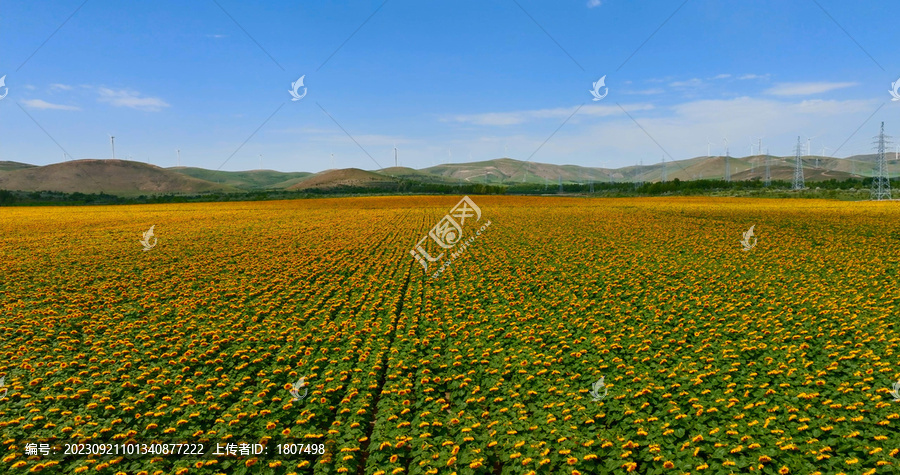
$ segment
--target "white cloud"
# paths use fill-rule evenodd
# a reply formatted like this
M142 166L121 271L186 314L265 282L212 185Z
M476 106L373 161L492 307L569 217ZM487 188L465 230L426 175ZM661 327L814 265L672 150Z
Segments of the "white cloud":
M587 4L588 8L594 8L599 6L602 4L602 0L589 0Z
M716 80L721 79L726 79L731 77L731 74L721 74L714 76L712 79Z
M665 108L659 107L649 113L633 112L626 106L635 121L621 113L603 120L587 120L577 124L570 122L545 144L543 135L518 128L509 136L481 135L482 146L476 146L476 156L496 158L503 152L503 144L508 143L511 157L523 159L540 147L540 152L531 160L549 163L577 163L597 167L603 159L610 160L606 165L618 167L632 165L643 159L645 164L658 162L662 153L660 145L677 160L706 155L707 139L713 142L711 153L717 155L724 153L722 138L729 137L732 156L747 156L751 136L763 136L763 147L776 155L791 155L797 135L818 133L819 147L826 145L833 149L846 140L854 130L879 105L877 100L818 100L792 101L740 97L733 99L689 101ZM861 138L844 146L839 154L847 154L857 146L857 142L867 145L868 137ZM678 172L678 165L671 164L670 174Z
M818 94L834 90L854 86L858 83L850 82L810 82L808 83L784 83L778 84L764 92L768 94L783 96L793 96Z
M854 129L877 105L877 101L857 100L811 100L796 102L741 97L727 100L702 100L683 103L666 110L659 110L651 117L643 117L639 114L632 114L644 130L639 129L630 119L616 119L591 126L570 136L564 136L548 145L548 153L554 152L556 147L571 148L575 153L600 146L606 149L607 154L623 157L658 157L660 152L655 143L648 138L647 133L677 159L705 155L707 138L713 141L713 154L722 154L722 137L730 137L732 151L738 156L747 155L748 135L765 135L764 145L771 148L771 154L789 155L797 136L809 130L821 131L819 140L833 148L848 138Z
M785 126L785 130L792 129L791 123L800 123L815 117L835 116L866 111L870 101L855 101L809 100L798 102L787 102L742 97L728 100L703 100L685 103L674 107L675 115L684 120L711 124L716 123L744 123L748 120L761 123L766 123L776 119Z
M637 90L624 91L621 93L625 94L646 95L652 95L661 94L665 92L665 90L660 88L649 88L651 89Z
M165 107L169 107L169 104L159 98L145 97L140 97L140 93L124 89L120 90L115 90L103 87L99 87L98 92L100 95L99 101L109 103L114 106L121 107L127 107L140 110L149 111L158 111Z
M698 78L693 78L686 81L678 81L670 83L670 87L698 87L703 85L703 81Z
M68 91L73 89L73 86L66 85L62 84L51 84L50 87L51 91L63 90Z
M770 76L770 74L761 75L753 74L745 74L743 75L738 77L737 79L741 80L760 79L768 79Z
M50 103L43 100L37 99L23 100L22 103L29 108L44 110L80 110L79 107L56 104Z
M219 34L207 34L206 36L210 38L214 38L218 39L227 37L227 35Z
M452 121L479 125L498 126L515 125L536 120L547 119L566 119L576 110L572 108L555 108L553 109L546 109L504 112L497 112L455 116L442 119L444 121ZM622 110L616 105L587 105L579 109L573 119L579 116L603 117L617 115L622 115ZM632 111L654 109L651 104L633 104L625 107Z
M634 119L628 117L613 103L587 104L562 127L556 130L576 107L567 107L439 117L444 125L422 136L402 137L371 135L356 136L360 143L383 166L393 165L392 145L396 142L400 150L401 165L421 168L449 161L448 146L452 148L452 162L477 161L509 156L515 159L547 163L598 166L618 167L633 165L642 159L645 165L659 162L663 153L661 147L678 160L707 155L707 140L712 142L711 153L718 156L724 153L723 137L728 137L732 157L748 155L750 142L756 146L756 136L762 136L763 149L780 156L791 156L798 136L814 135L813 148L818 152L824 144L838 158L870 148L869 137L878 131L872 121L836 152L832 151L845 142L884 100L831 100L769 96L681 101L671 106L657 104L655 108L650 101L620 102ZM334 151L338 168L353 166L365 169L375 168L371 160L333 124L324 121L318 127L314 125L289 132L302 133L298 138L298 144L311 144L318 158L312 162L321 168L329 168L329 152ZM670 178L678 175L680 165L672 163L669 168Z

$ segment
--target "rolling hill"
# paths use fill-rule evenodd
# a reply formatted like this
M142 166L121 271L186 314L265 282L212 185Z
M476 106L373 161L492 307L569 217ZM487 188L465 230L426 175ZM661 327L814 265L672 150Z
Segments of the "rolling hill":
M235 187L213 183L144 163L124 160L87 160L76 160L43 166L33 166L0 172L0 189L23 191L49 191L114 194L121 196L131 196L157 194L172 194L238 191Z
M166 169L188 176L210 182L228 185L242 190L273 189L283 189L312 175L308 172L282 172L271 170L255 170L235 172L213 170L191 167L172 167Z
M0 171L9 171L21 169L33 168L37 166L18 162L8 161L0 161Z
M287 188L288 191L310 189L329 189L345 187L385 188L386 189L396 187L396 180L388 176L355 168L347 169L329 170L313 175L294 185Z
M443 164L418 170L406 167L394 167L373 171L357 169L326 170L318 173L259 170L232 172L189 167L162 168L141 162L121 160L78 160L40 166L11 161L0 161L0 190L23 191L47 191L115 194L121 196L164 194L194 194L214 192L247 192L267 190L331 190L343 187L394 190L399 181L449 185L464 184L512 185L524 183L535 184L621 182L654 182L663 179L663 164L637 165L614 169L571 165L560 165L501 158L479 162ZM842 159L818 156L802 157L806 184L833 179L872 177L875 167L875 155L862 155ZM727 158L732 181L764 179L766 160L770 161L771 179L790 181L794 175L795 157L755 156ZM726 157L717 156L673 161L665 163L666 179L671 180L724 179ZM900 169L900 162L888 159L888 172L894 177Z

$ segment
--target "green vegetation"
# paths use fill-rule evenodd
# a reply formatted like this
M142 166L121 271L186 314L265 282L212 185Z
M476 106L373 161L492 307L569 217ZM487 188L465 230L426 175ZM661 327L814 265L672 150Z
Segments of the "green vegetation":
M123 197L105 193L84 194L47 191L31 192L0 190L0 206L83 205L100 205L275 200L351 196L411 194L488 195L504 194L515 195L544 195L553 194L620 197L635 196L746 196L781 198L794 197L852 200L868 199L872 178L821 181L810 183L810 187L800 192L792 191L790 182L773 180L771 186L766 188L760 180L743 181L705 180L682 181L677 178L667 182L649 182L638 185L630 182L599 182L591 184L563 183L561 192L558 184L519 183L507 185L428 183L405 179L390 187L339 186L330 188L313 188L297 191L273 190L259 190L234 193L215 192L196 194L141 195L136 197ZM893 189L900 190L900 180L891 180Z

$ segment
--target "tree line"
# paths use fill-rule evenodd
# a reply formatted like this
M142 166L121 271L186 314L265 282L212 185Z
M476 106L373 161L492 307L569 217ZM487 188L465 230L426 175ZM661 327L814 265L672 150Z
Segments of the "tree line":
M373 186L341 186L330 188L293 191L279 190L255 190L232 193L216 192L193 194L177 194L145 195L125 197L107 193L68 193L52 191L22 191L0 190L0 206L73 205L103 205L272 200L349 196L426 194L467 195L480 195L503 194L522 195L575 194L591 196L649 196L672 195L700 195L718 192L732 192L736 194L749 191L763 191L786 192L791 190L791 181L773 180L768 187L760 180L738 181L713 180L709 179L684 181L676 178L670 181L638 183L628 182L613 182L546 184L520 183L506 185L425 183L404 179L392 184ZM835 179L808 183L809 190L845 191L871 188L873 178L849 178L841 181ZM898 189L900 181L891 179L892 189Z

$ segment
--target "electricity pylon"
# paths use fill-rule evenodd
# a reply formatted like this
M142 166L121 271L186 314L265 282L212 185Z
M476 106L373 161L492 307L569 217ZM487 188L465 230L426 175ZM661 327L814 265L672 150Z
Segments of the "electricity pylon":
M877 158L876 169L876 173L873 180L871 195L871 200L892 200L891 195L890 184L885 156L886 140L884 133L884 124L882 121L879 135L876 139Z

